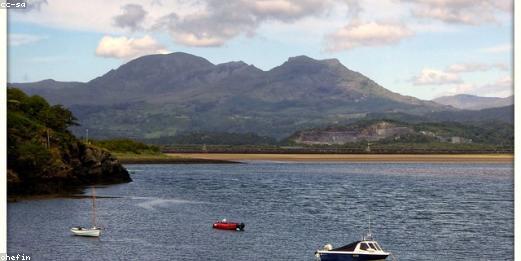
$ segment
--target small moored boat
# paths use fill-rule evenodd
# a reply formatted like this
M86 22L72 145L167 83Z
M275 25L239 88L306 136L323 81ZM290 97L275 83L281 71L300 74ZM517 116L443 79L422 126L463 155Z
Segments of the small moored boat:
M357 241L347 245L337 248L335 248L330 244L325 245L322 250L317 250L315 254L318 260L323 261L359 261L372 260L370 261L384 260L391 254L383 250L376 240L373 240L370 234L363 237L361 241Z
M98 237L100 236L101 230L100 228L96 227L88 228L78 227L74 227L69 230L72 232L72 233L78 236Z
M74 227L73 226L70 230L73 234L77 236L94 237L99 237L101 233L101 228L97 227L96 222L96 214L95 193L95 189L96 188L92 187L92 227L90 228L85 228L80 226Z
M245 224L244 223L230 222L229 222L225 219L223 219L223 220L215 222L213 225L213 229L230 230L243 231L245 226Z

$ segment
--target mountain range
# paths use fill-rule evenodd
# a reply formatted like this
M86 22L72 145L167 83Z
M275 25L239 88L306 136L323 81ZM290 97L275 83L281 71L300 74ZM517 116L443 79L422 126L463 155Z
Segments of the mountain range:
M478 110L490 108L504 107L505 106L513 105L514 101L513 96L503 98L495 97L482 97L473 95L463 94L451 96L444 96L431 100L439 104L448 105L459 109L472 110Z
M181 133L204 132L251 133L278 138L285 137L298 130L332 124L342 124L374 114L405 114L417 117L428 114L439 113L444 114L458 111L454 107L391 92L367 77L344 66L336 59L317 60L306 56L290 57L285 63L270 70L265 71L240 61L217 64L213 64L204 58L185 53L178 53L150 55L135 59L88 82L62 82L47 80L31 83L11 83L7 86L20 88L29 94L41 95L52 103L63 104L75 114L82 126L76 127L75 132L81 134L88 128L90 136L99 138L124 137L147 139L177 135Z

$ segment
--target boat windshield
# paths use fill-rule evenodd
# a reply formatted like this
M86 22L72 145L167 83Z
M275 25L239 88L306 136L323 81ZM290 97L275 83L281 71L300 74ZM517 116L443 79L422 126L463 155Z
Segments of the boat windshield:
M368 244L370 247L371 248L375 250L379 250L376 246L376 245L372 243L368 243Z
M368 250L369 248L369 246L365 243L361 243L360 245L360 249L363 250Z
M374 246L377 247L375 248L381 251L383 251L383 249L377 244L379 243L374 242Z

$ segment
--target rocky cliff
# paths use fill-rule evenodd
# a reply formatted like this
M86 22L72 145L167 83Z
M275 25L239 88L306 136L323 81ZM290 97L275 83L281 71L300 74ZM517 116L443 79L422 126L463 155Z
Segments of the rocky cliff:
M19 173L12 169L8 169L7 176L7 184L8 194L12 195L27 194L40 194L63 193L71 192L82 186L94 184L112 184L132 181L127 170L122 165L119 160L114 157L106 150L86 145L80 142L78 142L70 146L69 151L65 152L57 167L52 171L37 177L31 177L25 173Z
M42 98L38 96L28 96L16 89L8 89L7 93L8 103L7 126L7 150L8 154L7 165L7 189L9 195L47 194L71 192L81 186L93 184L104 184L126 182L132 181L129 174L117 159L112 156L110 152L85 143L79 140L68 131L68 127L76 124L73 115L66 109L59 105L51 106Z

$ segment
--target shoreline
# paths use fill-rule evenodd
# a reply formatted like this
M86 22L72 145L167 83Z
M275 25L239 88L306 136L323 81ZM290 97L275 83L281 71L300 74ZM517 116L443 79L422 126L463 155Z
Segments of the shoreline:
M300 162L362 162L385 163L476 163L514 163L514 154L245 154L223 153L169 153L165 155L172 157L181 158L195 158L209 160L242 161L277 161Z
M218 159L212 159L192 157L183 157L171 156L163 154L159 155L140 155L116 154L117 159L123 164L239 164L240 162L228 160Z
M86 195L75 193L56 193L52 194L47 194L25 195L8 195L7 198L7 202L10 203L14 203L29 200L40 200L57 199L61 199L65 198L70 199L89 199L93 197L89 194L84 194ZM108 196L96 196L97 199L109 198L120 198L122 197Z

